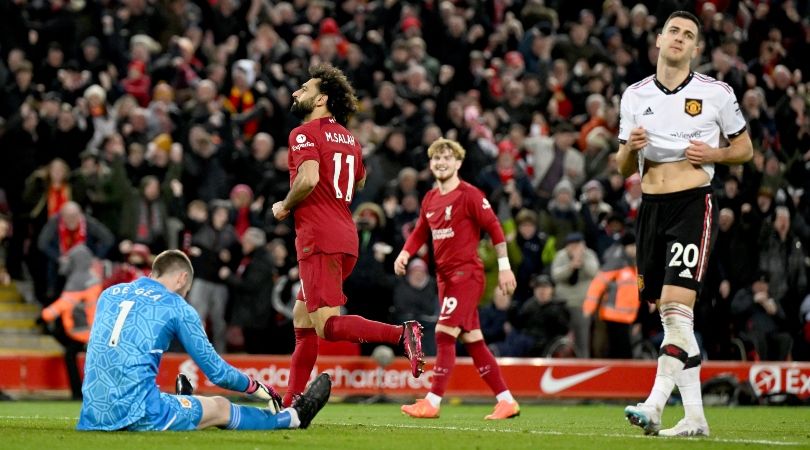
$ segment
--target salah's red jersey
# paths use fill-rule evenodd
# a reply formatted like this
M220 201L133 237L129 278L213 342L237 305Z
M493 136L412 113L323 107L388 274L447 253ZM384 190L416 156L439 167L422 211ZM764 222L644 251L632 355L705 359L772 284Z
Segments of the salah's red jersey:
M488 233L495 245L504 242L504 235L500 224L484 194L479 189L462 180L457 188L442 196L438 188L431 189L423 199L419 217L414 230L408 238L403 249L413 256L430 236L433 242L437 271L441 278L449 277L452 272L467 267L473 267L483 271L483 266L477 251L482 228Z
M289 136L289 152L288 156L291 186L297 174L299 166L305 161L312 160L319 162L319 181L313 191L300 203L294 209L297 258L301 260L314 253L342 253L358 256L358 240L357 231L350 212L350 206L356 183L365 178L365 169L362 160L361 147L353 135L333 118L328 117L312 120L294 129Z

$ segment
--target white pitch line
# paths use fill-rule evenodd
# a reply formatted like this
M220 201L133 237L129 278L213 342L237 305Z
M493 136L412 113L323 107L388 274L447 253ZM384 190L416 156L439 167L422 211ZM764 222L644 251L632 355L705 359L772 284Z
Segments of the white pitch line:
M530 430L496 429L475 428L471 427L407 425L398 424L386 425L373 424L369 425L356 423L344 423L328 422L323 425L352 426L350 427L363 426L377 428L385 428L418 429L422 430L427 429L443 431L486 432L523 434L530 434L552 436L567 436L617 438L649 439L657 439L668 440L668 438L657 438L653 436L635 435L629 435L614 433L592 433L564 432L549 430ZM687 442L712 442L742 444L756 444L780 446L799 446L806 445L806 443L782 441L740 439L730 439L710 437L706 438L690 438L683 440Z
M0 420L7 419L13 420L40 419L47 419L68 420L78 420L78 417L71 417L61 416L63 417L55 416L43 416L33 415L31 416L0 416Z
M551 436L568 436L612 438L626 438L652 440L657 438L652 436L617 434L619 433L592 433L564 432L549 430L528 430L494 429L448 426L412 425L395 424L389 425L351 423L327 422L323 425L330 425L350 427L389 428L449 431L506 433L542 435ZM681 440L687 442L712 442L742 444L755 444L781 446L802 446L807 444L798 442L743 439L731 439L710 437L708 438L690 438ZM42 419L77 420L77 417L19 416L0 416L0 420L19 420ZM659 438L665 440L669 438Z

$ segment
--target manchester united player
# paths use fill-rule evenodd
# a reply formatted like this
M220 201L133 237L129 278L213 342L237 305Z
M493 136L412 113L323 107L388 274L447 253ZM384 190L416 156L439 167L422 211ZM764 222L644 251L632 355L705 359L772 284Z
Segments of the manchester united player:
M698 54L702 22L690 12L676 11L669 16L656 40L659 52L655 74L625 89L621 100L619 148L616 158L624 177L639 171L643 195L637 221L637 260L640 295L644 300L657 303L663 326L664 334L654 385L645 402L625 407L625 415L631 423L644 429L645 433L666 436L708 436L710 432L702 406L700 374L701 354L694 332L693 310L698 294L702 288L717 225L711 182L715 164L741 164L751 159L753 151L745 120L732 90L727 84L691 70L691 62ZM661 413L676 384L683 399L685 417L672 428L661 430ZM722 134L729 145L720 146Z
M273 205L272 210L276 220L284 220L294 208L297 253L302 284L294 309L296 344L292 357L289 387L283 404L290 404L294 396L303 392L317 357L318 337L333 341L378 342L404 346L405 354L409 358L413 377L421 375L424 362L421 346L422 328L415 320L398 326L372 321L356 315L340 316L340 308L347 301L342 289L343 280L350 275L358 257L358 236L349 208L354 189L363 188L366 173L362 160L361 146L345 127L350 114L355 111L357 101L353 89L341 71L329 65L321 65L310 68L310 79L291 95L294 99L291 111L303 120L303 124L292 131L289 138L289 160L291 188L285 199Z
M436 187L426 194L416 226L395 262L395 273L404 276L409 258L432 236L438 276L439 296L442 302L436 330L437 353L431 389L425 398L401 408L405 414L418 418L438 418L441 400L447 386L455 361L456 340L460 338L483 379L496 395L497 403L493 412L485 419L503 419L519 416L519 406L506 386L497 363L484 341L480 327L477 306L484 287L483 265L477 254L481 228L486 230L495 245L500 270L498 288L509 294L515 290L516 282L508 261L506 244L501 226L482 192L459 178L458 171L465 156L465 151L458 142L446 139L437 139L428 149L431 170L436 180Z

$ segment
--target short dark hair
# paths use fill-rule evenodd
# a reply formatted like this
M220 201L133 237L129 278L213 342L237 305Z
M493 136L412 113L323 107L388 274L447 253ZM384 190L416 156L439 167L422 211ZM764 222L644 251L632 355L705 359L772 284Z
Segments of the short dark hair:
M664 24L662 28L662 33L666 28L667 24L674 18L681 18L692 21L696 26L697 32L696 41L700 41L702 33L702 26L700 21L693 13L686 11L680 10L672 13L667 19Z
M550 275L543 273L537 275L532 279L530 283L532 288L536 288L540 286L549 286L554 287L555 283Z
M329 64L322 64L310 68L309 73L311 78L320 80L318 88L321 93L328 96L327 107L329 111L340 125L346 126L349 118L357 109L357 99L354 89L351 85L343 72L339 69Z
M161 252L154 260L152 266L152 277L157 278L163 275L177 271L183 271L188 272L190 277L193 277L194 273L193 267L189 259L186 254L179 250L174 249Z

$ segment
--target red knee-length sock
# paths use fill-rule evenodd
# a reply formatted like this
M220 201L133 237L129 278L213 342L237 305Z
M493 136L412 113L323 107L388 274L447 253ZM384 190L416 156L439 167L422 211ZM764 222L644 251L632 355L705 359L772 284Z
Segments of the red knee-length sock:
M440 397L444 396L450 377L451 373L456 361L456 338L444 332L436 332L435 336L437 349L436 357L434 365L432 383L430 392Z
M288 408L292 402L293 396L304 392L308 381L317 358L318 350L318 336L313 328L295 328L295 335L296 339L295 348L291 360L291 366L288 389L283 398L283 405Z
M360 316L354 315L348 315L344 316L333 316L328 318L324 326L324 338L330 341L347 341L357 343L378 343L399 344L403 330L402 326L392 325L366 319Z
M478 370L482 378L496 395L508 390L503 378L499 367L494 357L482 339L475 342L465 344L468 354L472 357L474 364Z

